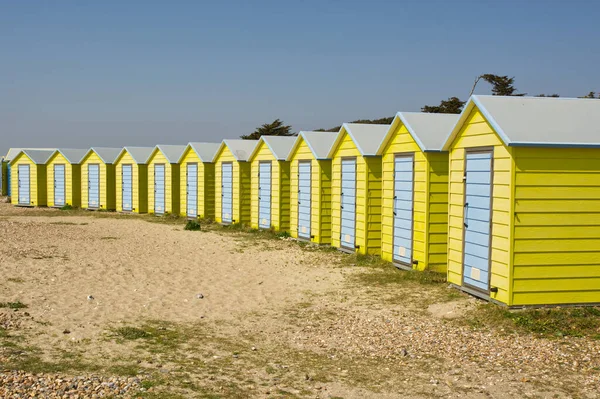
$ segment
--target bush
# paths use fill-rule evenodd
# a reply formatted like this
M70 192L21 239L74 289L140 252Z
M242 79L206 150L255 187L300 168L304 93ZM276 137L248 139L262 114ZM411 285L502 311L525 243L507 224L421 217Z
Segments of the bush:
M201 226L199 222L195 220L189 220L186 224L185 228L183 229L190 231L199 231L201 230Z
M288 232L286 231L282 231L277 233L276 232L276 237L282 239L290 238L291 236L292 235Z
M60 208L59 209L63 211L73 210L74 209L71 205L67 204L65 205Z

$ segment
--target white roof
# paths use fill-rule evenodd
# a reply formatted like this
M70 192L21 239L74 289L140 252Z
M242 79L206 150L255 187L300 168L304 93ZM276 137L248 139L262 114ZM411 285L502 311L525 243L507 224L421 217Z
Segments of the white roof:
M475 105L507 146L541 146L564 147L600 147L600 100L596 99L532 97L494 96L473 95L469 100L456 124L447 137L443 148L448 150Z
M398 112L395 117L378 151L378 155L382 155L386 147L400 123L404 125L414 140L422 151L441 151L447 137L447 132L454 127L460 116L456 114L429 113L413 112Z
M179 162L179 160L186 148L186 145L157 145L153 150L151 154L156 150L160 150L165 157L169 163L174 164Z
M337 132L327 132L305 131L300 131L289 154L287 160L289 160L299 145L301 140L304 140L316 159L320 160L329 159L328 156L332 146L336 140Z
M53 154L54 156L54 153L58 152L64 156L69 163L74 164L79 164L88 151L87 149L57 149Z
M133 159L137 164L146 164L148 160L154 149L153 147L124 147L121 151L117 158L117 159L121 157L124 152L129 153Z
M10 148L4 158L4 160L8 162L18 155L22 150L49 150L53 151L56 149L50 148Z
M82 161L91 151L97 154L105 164L113 164L116 160L123 148L94 147L91 147L82 158Z
M192 149L200 159L203 162L212 162L217 152L221 145L221 143L214 143L194 142L190 142L186 147L186 151L188 147ZM181 162L185 149L178 161Z
M296 137L286 136L261 136L260 141L264 142L277 160L285 161L290 153L291 150L296 140ZM253 159L259 149L259 145L257 144L254 149L252 153L248 159Z
M344 132L347 132L358 149L362 156L376 156L381 144L389 129L389 125L369 124L364 124L344 123L337 135L336 139L329 152L328 157L332 158L335 151L340 142L342 141Z
M51 150L29 149L22 149L11 161L15 159L18 155L22 153L29 157L35 164L45 164L53 154L54 154L55 150Z
M231 139L226 139L221 142L219 149L215 154L215 158L213 158L213 163L216 157L216 156L224 146L227 146L237 161L247 161L254 150L259 140L253 140Z

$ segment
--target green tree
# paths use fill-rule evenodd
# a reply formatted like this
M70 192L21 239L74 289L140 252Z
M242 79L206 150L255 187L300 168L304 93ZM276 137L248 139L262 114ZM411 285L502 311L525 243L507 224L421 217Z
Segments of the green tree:
M369 124L387 124L387 125L391 124L394 118L395 117L383 117L385 118L373 119L374 120L368 119L361 119L350 122L350 123ZM336 132L340 130L341 126L341 125L335 127L327 129L317 129L314 131L329 132Z
M279 119L277 119L271 123L264 124L260 127L256 128L254 132L250 134L239 136L243 139L248 140L255 140L259 139L262 135L269 136L295 136L296 134L291 130L291 126L286 125Z
M426 105L421 108L421 111L427 113L435 113L456 114L460 114L464 105L465 105L465 101L461 101L458 97L451 97L446 100L442 100L439 105L432 106Z
M593 91L591 91L586 95L578 98L589 98L594 99L596 98L600 99L600 93L597 98L596 96L596 93Z
M548 95L544 94L540 94L535 97L547 97L554 98L558 98L561 96L558 94L550 94Z
M492 94L502 96L523 96L527 93L516 93L517 90L514 86L514 77L509 78L508 76L504 76L491 74L483 74L476 78L471 91L469 95L472 95L475 89L478 82L482 79L492 85Z

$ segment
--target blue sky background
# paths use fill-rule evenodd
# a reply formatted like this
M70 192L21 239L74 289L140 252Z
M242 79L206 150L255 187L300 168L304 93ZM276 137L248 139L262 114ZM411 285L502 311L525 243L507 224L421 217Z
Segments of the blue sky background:
M419 111L421 106L454 96L466 99L475 77L483 72L515 76L517 89L530 94L555 93L573 97L600 90L598 75L600 60L600 2L595 0L411 1L141 1L2 1L0 7L0 155L10 147L71 147L177 144L192 141L218 141L251 132L256 126L280 117L297 131L331 127L353 119L390 116L399 111ZM481 84L476 92L489 93L489 85Z

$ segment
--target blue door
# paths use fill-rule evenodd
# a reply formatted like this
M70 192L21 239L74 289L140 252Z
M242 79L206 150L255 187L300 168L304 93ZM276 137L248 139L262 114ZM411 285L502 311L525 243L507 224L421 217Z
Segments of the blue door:
M300 161L298 165L298 237L310 240L311 236L311 161Z
M18 205L30 205L30 169L29 165L18 165Z
M197 218L198 215L197 210L198 184L198 165L195 163L188 163L186 168L186 214L188 218Z
M61 207L65 205L66 190L65 173L65 164L54 164L54 206Z
M155 214L163 215L165 211L165 164L155 164L154 169L154 210Z
M342 159L341 182L341 246L348 249L355 250L356 212L356 158L351 159Z
M11 189L12 191L11 182L11 165L9 164L7 168L7 196L11 197Z
M267 229L271 228L271 162L259 162L259 183L258 192L259 222L258 224L260 228Z
M133 181L132 164L123 164L122 167L122 207L123 211L133 211Z
M99 208L100 204L100 168L98 164L88 164L88 208L93 209Z
M491 212L491 188L492 152L466 152L466 166L464 178L465 183L464 228L463 283L485 292L489 292L490 264L490 234Z
M222 223L232 223L233 219L233 167L232 163L222 163L222 216Z
M414 182L414 154L400 155L395 157L394 168L394 203L393 207L394 221L393 252L393 260L404 265L412 267L413 245L413 200Z

